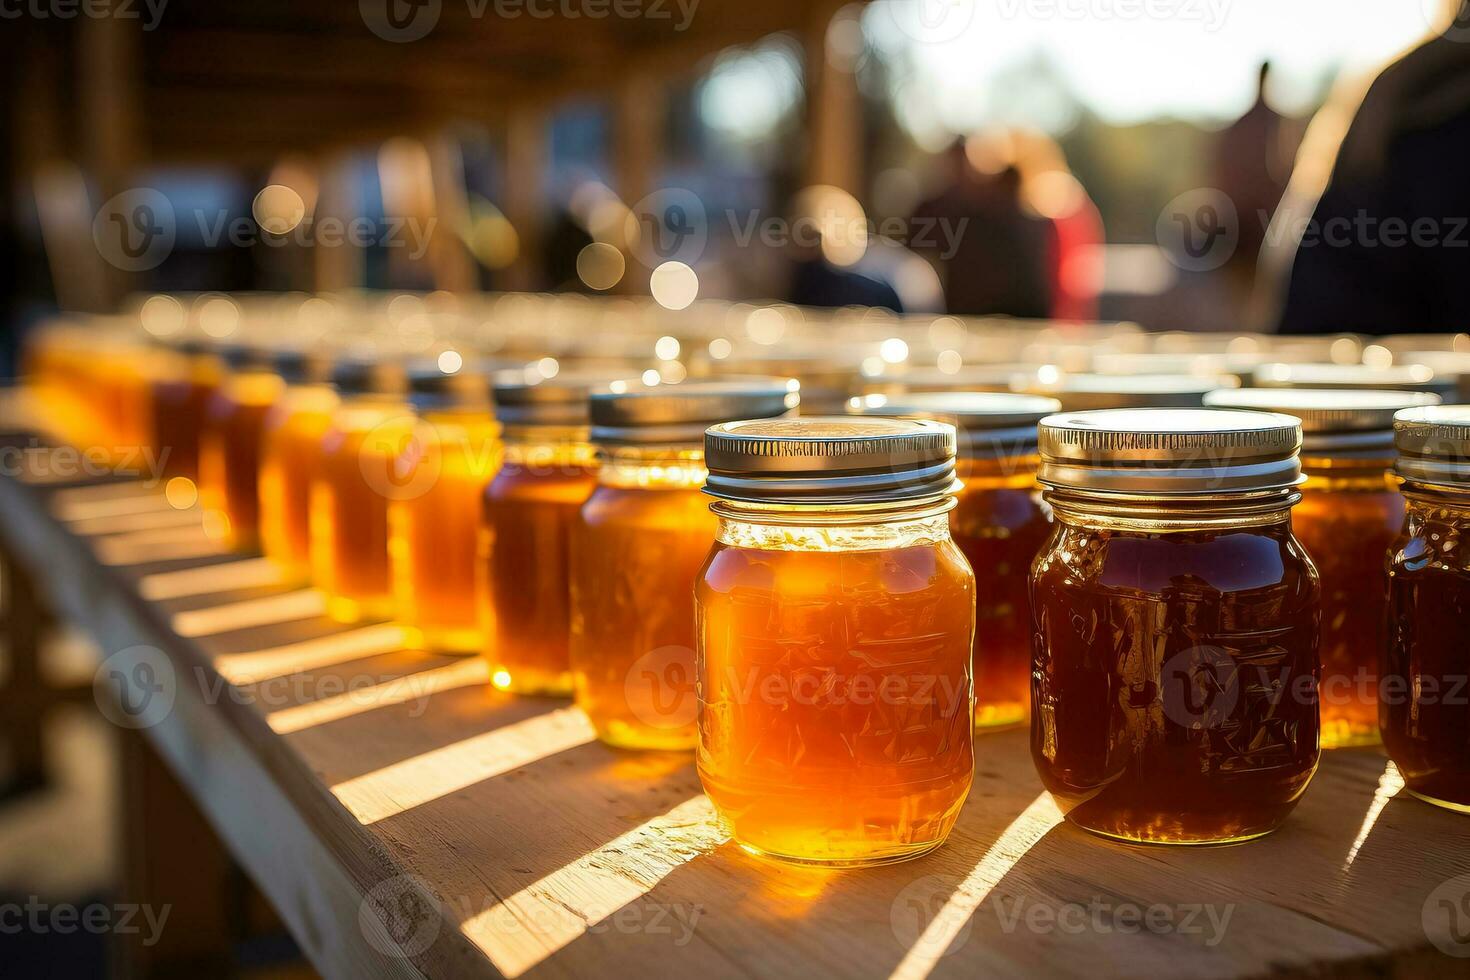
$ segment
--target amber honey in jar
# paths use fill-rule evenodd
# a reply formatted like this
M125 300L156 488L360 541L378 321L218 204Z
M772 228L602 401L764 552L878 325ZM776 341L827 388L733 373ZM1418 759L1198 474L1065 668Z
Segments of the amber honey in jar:
M199 499L205 513L206 530L219 537L234 549L254 549L259 543L259 480L261 452L266 418L284 391L284 382L274 371L268 350L244 345L231 345L220 350L228 372L208 403L199 449Z
M851 410L862 414L931 418L954 425L958 434L957 472L962 482L949 518L952 537L971 565L977 581L974 674L977 730L992 731L1024 724L1029 711L1031 678L1031 623L1027 577L1031 564L1051 533L1050 518L1036 483L1037 422L1061 408L1054 399L1003 392L939 392L889 396L877 395L855 400Z
M759 855L807 864L839 867L883 864L920 856L943 843L954 824L973 779L972 641L975 627L975 576L951 536L947 511L953 506L955 439L953 426L924 418L811 418L735 422L712 427L706 437L707 492L716 498L717 536L695 590L698 625L698 770L706 792L741 847Z
M347 623L392 617L393 605L388 547L388 500L401 484L396 460L413 434L413 414L402 392L401 376L389 365L366 355L351 354L338 360L332 371L332 383L340 401L321 440L319 458L311 477L309 528L311 577L327 598L327 613L334 619Z
M688 750L696 744L694 584L715 537L717 523L704 493L703 436L710 425L735 419L779 417L798 406L798 383L779 378L743 378L593 393L590 403L591 436L600 456L596 488L581 508L571 536L571 624L569 654L576 700L605 742L627 748Z
M1319 694L1322 746L1328 748L1378 743L1379 663L1385 640L1387 601L1384 557L1403 526L1405 506L1392 474L1394 413L1405 409L1439 403L1434 394L1403 391L1249 388L1211 393L1206 402L1215 407L1277 412L1298 417L1303 425L1302 467L1307 478L1300 503L1293 509L1293 529L1321 574L1322 616L1320 651L1323 673Z
M213 349L202 340L188 339L177 345L178 356L167 370L161 371L154 377L152 395L152 431L151 442L161 461L164 475L198 483L200 441L209 406L224 377L224 365Z
M299 349L283 349L274 355L274 367L287 386L282 395L265 419L259 483L260 536L263 553L280 567L288 580L301 581L310 576L310 486L320 458L322 442L338 404L338 395L323 375L324 360Z
M465 368L459 355L412 367L407 378L415 416L411 434L394 460L395 472L388 503L389 553L396 618L410 629L414 643L442 652L476 654L483 646L475 599L476 557L483 494L500 465L499 425L491 415L489 383L482 373Z
M507 372L497 378L494 387L495 414L503 426L504 462L485 490L479 540L477 590L485 652L494 687L516 693L564 696L571 695L569 581L570 537L580 509L597 485L597 460L590 439L588 403L592 391L627 390L642 383L586 373L563 372L550 379L527 380L523 374Z
M1317 686L1320 589L1317 572L1292 530L1291 509L1299 498L1301 428L1296 418L1276 414L1217 410L1114 410L1058 414L1041 422L1039 479L1054 513L1054 532L1031 569L1034 656L1031 737L1033 757L1044 784L1070 822L1101 835L1129 841L1183 844L1231 843L1264 835L1281 824L1306 788L1320 759Z
M1470 636L1470 406L1417 408L1400 413L1395 423L1398 460L1396 468L1407 503L1407 523L1388 554L1389 622L1382 667L1380 726L1385 749L1403 777L1407 790L1420 799L1461 812L1470 812Z

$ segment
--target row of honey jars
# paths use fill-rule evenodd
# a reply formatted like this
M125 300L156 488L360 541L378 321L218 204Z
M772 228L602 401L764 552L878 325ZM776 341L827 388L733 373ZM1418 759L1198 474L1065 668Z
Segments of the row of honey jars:
M705 437L708 493L715 498L715 542L697 576L698 771L705 790L739 844L752 853L822 866L864 866L913 858L942 844L957 818L973 779L972 640L975 627L976 577L951 535L948 513L955 504L955 429L946 423L914 418L818 417L745 421L713 426Z
M1395 424L1398 459L1396 470L1407 505L1407 520L1388 557L1388 629L1382 664L1383 677L1380 722L1382 739L1409 792L1422 799L1461 812L1470 812L1470 645L1470 406L1416 408L1398 414Z
M1383 558L1404 525L1405 505L1391 472L1394 459L1393 416L1406 409L1439 404L1439 396L1423 392L1289 388L1224 389L1207 396L1207 404L1216 407L1276 412L1300 418L1304 431L1302 500L1293 513L1293 528L1319 571L1322 589L1321 659L1323 672L1319 696L1323 748L1377 744L1381 653L1384 647L1387 607Z
M1054 514L1054 532L1031 568L1031 606L1035 632L1031 748L1041 779L1069 821L1095 833L1124 840L1165 843L1219 843L1254 838L1277 828L1304 792L1320 759L1317 691L1320 588L1317 570L1293 532L1291 509L1299 501L1301 428L1296 417L1242 410L1122 410L1056 414L1040 423L1040 479Z
M704 431L712 424L735 419L781 417L799 404L798 384L785 379L757 377L592 393L590 404L591 439L600 457L596 487L581 507L570 537L570 619L569 660L576 700L603 741L625 748L688 750L696 743L695 654L696 630L691 588L715 538L716 521L701 490L705 484Z
M959 489L949 519L953 539L969 561L977 580L973 661L977 728L983 731L1004 729L1024 723L1029 715L1031 676L1031 622L1027 578L1031 563L1051 533L1051 523L1036 482L1038 422L1062 408L1054 399L1003 392L919 392L911 394L875 395L853 400L848 411L865 415L928 418L952 424L957 432Z

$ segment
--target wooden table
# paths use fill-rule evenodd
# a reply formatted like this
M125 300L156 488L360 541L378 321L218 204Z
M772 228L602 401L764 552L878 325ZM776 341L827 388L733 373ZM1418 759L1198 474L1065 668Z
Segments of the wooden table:
M760 863L730 843L715 821L687 756L617 752L596 742L583 716L565 701L513 698L488 688L482 663L402 649L402 633L390 623L346 628L326 621L318 594L283 582L262 558L223 553L202 531L197 510L173 508L156 487L126 481L67 486L10 475L0 479L0 532L7 550L63 614L89 627L110 655L98 674L106 713L141 730L273 904L311 961L327 976L848 976L869 978L943 976L1433 976L1470 972L1470 961L1443 954L1452 908L1470 909L1470 872L1470 820L1407 798L1386 758L1372 749L1330 752L1299 809L1278 834L1243 846L1197 849L1132 847L1095 838L1064 824L1038 783L1021 731L980 738L974 789L950 843L924 860L844 874Z

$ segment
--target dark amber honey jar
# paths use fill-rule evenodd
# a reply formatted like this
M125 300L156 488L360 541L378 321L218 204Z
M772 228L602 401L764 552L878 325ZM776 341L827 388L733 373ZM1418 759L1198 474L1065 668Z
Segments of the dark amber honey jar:
M1293 417L1263 413L1199 410L1119 410L1060 414L1041 422L1039 479L1054 510L1055 531L1031 570L1034 645L1032 754L1043 781L1069 821L1098 834L1130 841L1190 844L1234 842L1260 836L1276 828L1293 808L1318 766L1317 645L1320 597L1317 572L1292 531L1291 508L1298 501L1300 426Z
M1398 415L1395 423L1398 460L1396 468L1407 503L1407 523L1388 556L1389 592L1388 636L1384 652L1380 720L1383 743L1411 793L1423 800L1462 812L1470 812L1470 406L1447 406L1407 410Z
M976 580L976 624L973 654L977 729L985 732L1024 724L1029 714L1031 677L1031 623L1027 577L1032 562L1051 534L1050 518L1035 479L1037 459L1037 422L1061 408L1054 399L1001 392L953 392L868 397L854 400L852 410L861 414L931 418L956 426L958 443L957 474L962 482L949 518L952 536L972 567Z
M1303 425L1302 467L1307 478L1292 516L1293 529L1319 571L1322 588L1322 620L1320 650L1323 672L1319 695L1323 748L1378 743L1379 663L1385 640L1387 595L1383 558L1403 527L1405 506L1392 475L1394 413L1405 409L1439 403L1435 394L1402 391L1254 388L1213 392L1206 401L1214 407L1277 412L1298 417Z
M178 344L177 358L154 378L152 392L152 444L161 459L165 475L171 478L183 478L197 484L199 477L199 457L201 437L210 403L224 378L224 365L212 348L197 339Z
M569 656L576 698L604 742L628 748L688 750L696 744L694 584L716 534L717 523L704 494L703 434L709 425L737 418L775 417L793 410L799 402L797 382L774 378L746 378L594 393L590 401L591 437L599 452L598 485L582 507L571 537L571 622Z
M522 694L571 695L569 581L570 537L580 509L597 485L597 460L590 438L588 404L592 391L624 391L643 383L569 372L532 383L519 374L507 373L493 385L497 419L503 424L504 463L485 490L477 562L477 591L484 645L494 687Z
M763 856L822 866L863 866L905 860L939 847L953 827L973 778L971 648L975 619L975 578L951 535L946 513L954 504L954 427L922 418L817 418L734 422L710 428L705 441L709 494L717 498L718 534L695 589L698 623L699 773L707 793L741 847Z
M310 576L310 483L319 463L321 444L339 401L336 392L325 380L325 362L300 350L281 350L275 356L275 369L286 384L285 391L265 419L259 481L260 542L265 555L278 565L289 580L304 581Z

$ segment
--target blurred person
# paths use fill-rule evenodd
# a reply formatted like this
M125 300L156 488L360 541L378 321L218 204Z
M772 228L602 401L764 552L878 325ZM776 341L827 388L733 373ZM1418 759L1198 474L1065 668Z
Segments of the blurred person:
M1233 291L1242 304L1248 299L1254 280L1256 264L1264 241L1269 216L1275 213L1285 191L1290 167L1289 135L1286 118L1269 104L1266 95L1271 73L1271 62L1260 65L1255 101L1244 114L1220 134L1216 147L1215 184L1234 204L1240 227L1238 243L1224 269Z
M1381 71L1366 87L1344 83L1312 122L1286 197L1268 236L1262 271L1273 273L1282 333L1360 332L1374 334L1463 331L1470 322L1470 292L1465 285L1465 270L1470 267L1470 187L1463 173L1470 152L1470 0L1454 0L1450 25Z
M833 307L848 305L864 305L905 312L905 305L896 276L898 268L887 246L878 246L862 207L854 196L833 185L814 185L801 190L792 201L790 239L794 257L788 299L798 305Z
M936 195L920 203L911 216L912 241L939 272L949 313L994 314L1033 318L1048 317L1052 306L1050 266L1055 232L1050 222L1024 208L1021 197L1022 178L1007 134L956 140L944 155L943 187Z
M1101 214L1084 186L1071 172L1062 149L1051 137L1039 131L1016 130L1012 134L1016 165L1021 177L1021 198L1025 207L1051 224L1048 272L1052 298L1051 319L1081 321L1096 320L1102 284L1101 246L1106 242Z

